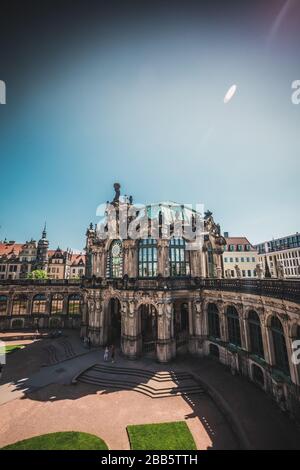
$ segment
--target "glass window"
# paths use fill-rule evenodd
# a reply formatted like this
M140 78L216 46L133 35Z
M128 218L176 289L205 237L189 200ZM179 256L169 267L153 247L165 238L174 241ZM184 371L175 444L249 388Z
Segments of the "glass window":
M240 325L238 313L235 307L233 306L229 306L226 311L227 318L228 334L229 342L234 345L239 347L241 346Z
M275 364L278 369L282 371L288 375L290 375L288 358L284 333L282 325L279 319L274 316L271 320L271 330L273 341L275 356Z
M186 249L185 241L183 239L175 238L170 239L169 250L170 274L170 275L174 277L179 276L188 276L190 273L189 252Z
M68 313L69 315L73 315L80 314L81 312L81 296L78 294L73 294L69 296L68 301Z
M254 311L250 311L248 317L249 330L250 342L250 349L252 353L262 358L264 358L264 352L262 339L261 328L260 320L258 314Z
M33 300L32 310L32 314L36 314L45 313L46 309L46 298L44 294L39 294L35 296Z
M154 239L148 238L146 239L141 239L139 242L138 265L139 277L153 277L157 276L157 241Z
M7 313L7 305L8 301L7 296L1 295L0 295L0 315L6 315Z
M218 309L216 305L212 303L208 304L208 324L209 336L215 337L216 338L220 338L220 333L219 316Z
M13 315L26 315L27 313L27 297L24 295L17 295L14 299L13 301L12 312Z
M107 277L112 278L122 278L123 272L123 253L122 244L120 240L114 240L111 244L107 260Z
M62 314L63 312L63 300L64 298L62 294L55 294L52 296L51 303L51 314Z

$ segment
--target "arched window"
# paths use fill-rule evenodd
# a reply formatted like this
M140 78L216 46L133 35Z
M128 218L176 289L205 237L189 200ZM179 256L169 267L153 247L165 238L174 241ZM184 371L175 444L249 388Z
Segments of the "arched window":
M8 301L7 296L3 295L0 295L0 315L6 315L7 313L7 303Z
M228 332L229 342L234 345L237 346L241 347L240 325L238 312L234 306L229 306L226 312L227 318Z
M216 305L212 303L210 303L209 302L207 311L208 321L208 328L209 336L217 338L220 338L220 333L219 314L218 309Z
M81 296L78 294L73 294L69 296L68 301L68 314L71 315L79 315L81 312Z
M173 238L170 240L169 249L170 273L170 275L174 277L179 276L186 276L190 275L190 271L189 254L188 250L186 250L186 245L184 240L180 238Z
M122 244L120 240L114 240L111 244L107 259L107 277L110 278L122 278L123 272L123 255Z
M46 296L43 294L39 294L35 296L33 300L32 310L32 314L42 314L46 312Z
M63 312L63 302L64 298L62 294L55 294L52 296L51 303L51 314L62 314Z
M260 320L258 314L254 311L250 311L248 317L249 332L250 340L250 349L252 353L262 358L264 358L264 351L262 337Z
M277 317L273 316L271 320L271 330L273 341L275 356L275 366L286 374L290 375L288 358L284 333L282 325L280 321Z
M153 277L157 276L157 241L154 239L149 238L145 239L141 239L139 242L138 263L138 267L139 277Z
M26 315L27 313L27 297L24 295L17 295L14 299L13 301L12 312L13 315Z

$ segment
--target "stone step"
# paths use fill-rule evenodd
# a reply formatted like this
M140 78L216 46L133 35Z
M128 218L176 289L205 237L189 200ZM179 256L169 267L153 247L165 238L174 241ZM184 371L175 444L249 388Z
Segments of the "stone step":
M159 382L162 382L172 380L178 380L191 379L192 377L190 374L181 372L165 372L134 368L127 368L98 364L93 367L93 370L97 370L97 371L106 373L113 373L127 375L137 376L145 378L150 378Z
M138 384L130 382L124 381L110 381L97 377L86 376L82 375L84 376L79 377L78 382L95 385L99 387L104 390L106 389L123 390L130 390L138 392L143 394L151 398L161 398L177 396L185 395L198 394L203 394L204 392L202 388L196 385L193 387L179 387L159 389L156 390L150 387L145 384Z
M161 372L130 368L124 368L97 364L83 372L77 379L78 382L90 384L97 386L101 389L128 390L132 390L143 394L153 398L160 398L184 395L197 394L203 394L204 390L198 385L190 374L181 373L182 378L178 380L177 373ZM160 379L163 374L163 380Z

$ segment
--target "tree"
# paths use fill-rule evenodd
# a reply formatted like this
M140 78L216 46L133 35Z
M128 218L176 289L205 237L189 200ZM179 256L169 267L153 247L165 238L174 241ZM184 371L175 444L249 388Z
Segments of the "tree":
M32 272L28 273L27 278L30 279L48 279L48 275L46 271L37 269L38 270L33 270Z

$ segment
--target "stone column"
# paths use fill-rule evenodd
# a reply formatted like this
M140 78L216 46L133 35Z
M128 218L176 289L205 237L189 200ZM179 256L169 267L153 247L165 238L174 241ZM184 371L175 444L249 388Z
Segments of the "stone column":
M158 362L164 363L168 362L175 356L176 352L176 347L174 338L172 338L173 307L173 303L169 301L161 301L157 307L157 318L158 336L156 348L156 353Z
M189 323L190 327L189 330L190 334L189 338L188 347L190 353L199 355L203 356L203 347L204 343L203 328L203 318L204 316L203 311L203 307L200 298L197 298L194 302L190 301L189 304Z
M64 294L63 303L63 312L61 312L65 315L69 314L68 313L68 299L69 295L68 294Z
M121 310L122 326L121 339L122 337L122 351L125 356L130 359L135 359L142 355L142 350L141 324L141 320L139 317L139 313L136 302L133 297L128 301L122 302Z
M164 277L168 277L170 276L169 257L169 240L161 239L159 239L157 243L158 247L158 273Z
M136 242L136 240L132 240L128 239L123 241L123 251L124 255L123 266L123 275L127 274L129 277L133 278L137 277L137 260L138 250Z

